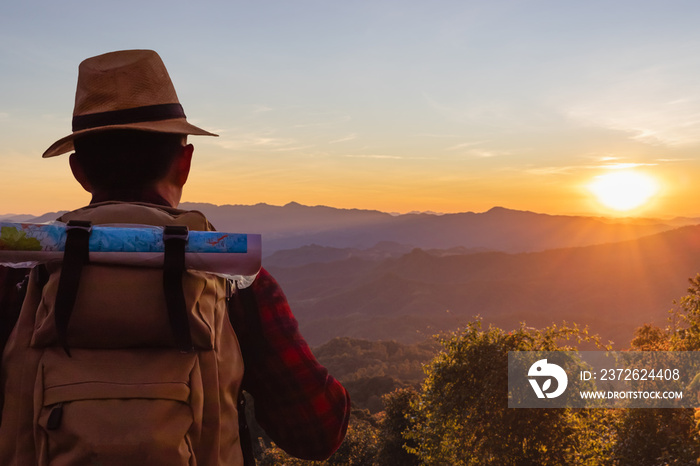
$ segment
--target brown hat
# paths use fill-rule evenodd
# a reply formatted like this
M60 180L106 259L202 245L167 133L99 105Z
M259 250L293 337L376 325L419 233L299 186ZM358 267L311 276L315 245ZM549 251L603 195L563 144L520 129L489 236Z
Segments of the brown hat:
M74 149L73 142L74 138L81 135L114 129L131 129L164 133L217 136L186 122L185 115L167 71L159 55L152 50L128 50L113 52L86 59L80 64L72 124L73 133L57 141L43 153L44 158L60 155Z

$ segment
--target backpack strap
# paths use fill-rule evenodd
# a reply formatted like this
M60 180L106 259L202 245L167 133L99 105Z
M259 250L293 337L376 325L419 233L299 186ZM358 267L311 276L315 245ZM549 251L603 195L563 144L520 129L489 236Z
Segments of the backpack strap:
M182 276L185 271L185 248L187 243L189 231L187 226L166 226L163 233L164 249L163 283L169 320L175 340L176 346L183 352L190 352L194 350L191 336L182 280Z
M65 228L67 233L63 260L55 304L55 321L58 344L63 347L67 355L71 357L67 342L67 329L76 299L83 266L89 262L89 240L92 226L90 221L70 220Z

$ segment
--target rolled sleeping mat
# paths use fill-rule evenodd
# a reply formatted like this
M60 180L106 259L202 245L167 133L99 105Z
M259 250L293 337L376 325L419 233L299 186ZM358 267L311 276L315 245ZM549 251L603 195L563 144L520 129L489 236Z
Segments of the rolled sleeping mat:
M188 232L185 254L185 266L191 269L214 273L234 279L247 277L251 282L261 268L261 235L192 230ZM120 264L147 267L162 267L164 251L164 227L141 225L92 225L89 242L90 262ZM0 265L12 267L32 267L36 264L62 260L66 239L67 225L60 222L44 224L0 222Z

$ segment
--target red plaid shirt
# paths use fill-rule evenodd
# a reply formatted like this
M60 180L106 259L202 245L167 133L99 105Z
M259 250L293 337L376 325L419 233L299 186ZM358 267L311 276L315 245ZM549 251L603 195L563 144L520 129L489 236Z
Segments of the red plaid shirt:
M245 363L245 370L242 388L254 397L256 420L275 443L288 453L301 459L322 460L331 455L341 444L345 435L350 415L350 400L347 392L314 357L308 345L299 332L297 322L279 285L266 270L262 269L249 290L257 306L259 321L251 323L240 311L232 313L233 323L238 334Z

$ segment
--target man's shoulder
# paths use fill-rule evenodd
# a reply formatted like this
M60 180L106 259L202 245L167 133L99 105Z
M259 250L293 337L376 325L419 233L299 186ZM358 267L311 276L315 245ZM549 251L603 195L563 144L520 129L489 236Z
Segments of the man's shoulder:
M142 202L107 201L88 205L62 215L58 220L64 222L72 220L87 220L95 224L107 224L114 223L156 225L186 225L192 230L209 231L216 230L203 213L195 210L184 210L162 205Z

